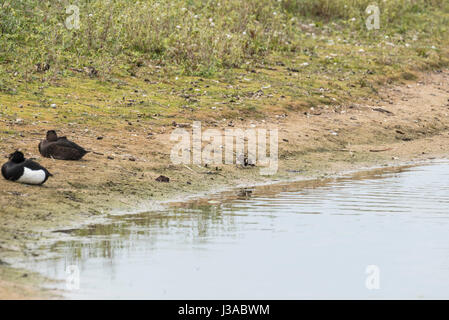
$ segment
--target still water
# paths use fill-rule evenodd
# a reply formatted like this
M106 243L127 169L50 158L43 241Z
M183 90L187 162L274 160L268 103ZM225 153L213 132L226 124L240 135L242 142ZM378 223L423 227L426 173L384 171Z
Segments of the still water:
M72 280L71 290L64 290L67 298L204 299L308 299L349 298L372 299L410 298L414 299L449 298L449 162L437 162L421 166L371 171L347 177L248 189L224 193L205 199L169 205L166 210L146 213L111 217L111 223L91 226L66 233L67 239L50 245L42 249L55 254L52 258L28 260L28 267L52 278L64 280L58 285L66 288L67 266L74 266L79 270L79 290Z

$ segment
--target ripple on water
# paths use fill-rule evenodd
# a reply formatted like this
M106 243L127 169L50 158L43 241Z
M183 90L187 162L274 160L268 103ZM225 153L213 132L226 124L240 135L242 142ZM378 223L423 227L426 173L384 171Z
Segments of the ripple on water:
M204 299L275 298L449 298L449 162L440 162L427 165L356 174L360 179L342 178L249 189L245 191L214 196L212 200L196 200L183 205L177 204L161 211L113 217L111 223L67 231L71 239L53 244L42 249L56 254L56 258L39 260L35 259L23 261L29 268L59 279L65 279L67 265L76 265L80 271L80 289L66 292L70 298L155 298ZM368 290L365 285L367 265L377 265L380 271L380 290Z

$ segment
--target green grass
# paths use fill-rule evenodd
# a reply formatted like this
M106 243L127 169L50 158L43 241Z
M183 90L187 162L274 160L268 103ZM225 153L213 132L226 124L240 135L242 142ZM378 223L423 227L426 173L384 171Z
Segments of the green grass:
M0 5L0 105L11 107L1 111L4 117L90 124L124 122L141 120L153 123L171 123L173 119L259 117L265 113L301 111L310 106L336 104L376 94L379 86L401 80L415 80L417 71L444 67L449 64L449 2L442 0L400 0L378 1L380 12L380 29L368 31L365 25L367 5L377 2L365 0L224 0L220 1L194 0L159 1L103 0L86 0L72 1L80 7L80 30L69 30L65 27L66 7L71 1L4 0ZM48 63L50 69L45 71L36 70L36 63ZM97 75L84 72L84 67L92 67L99 71Z
M340 36L348 40L374 43L382 40L385 36L396 37L402 42L410 41L421 34L427 34L439 45L447 33L449 4L443 0L401 0L379 1L381 13L381 31L369 32L365 29L366 7L374 1L366 0L249 0L245 1L233 0L220 1L192 0L159 1L107 0L90 1L86 0L75 1L80 10L80 30L68 30L65 26L65 19L71 15L64 11L69 1L27 0L19 1L5 0L0 10L1 52L0 63L16 63L28 67L40 62L48 62L54 70L63 73L67 66L77 67L91 65L106 71L117 69L131 74L147 60L160 65L172 65L185 72L203 76L211 75L223 68L241 67L248 63L264 61L265 57L274 52L299 52L303 50L306 35L312 31L316 36L333 37ZM308 30L311 22L317 26L316 30Z

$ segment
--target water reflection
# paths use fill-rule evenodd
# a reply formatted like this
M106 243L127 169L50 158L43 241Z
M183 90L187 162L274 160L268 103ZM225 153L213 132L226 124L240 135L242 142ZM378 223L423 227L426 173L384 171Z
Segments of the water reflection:
M184 203L173 203L163 211L110 217L110 223L91 225L83 229L63 231L70 238L43 249L55 254L55 258L29 261L32 268L54 278L64 279L66 265L78 265L81 272L81 290L66 293L73 298L333 298L449 298L449 255L448 244L449 164L444 162L418 167L406 167L358 173L353 176L242 189ZM378 265L382 272L382 290L370 291L365 286L365 267L372 264Z

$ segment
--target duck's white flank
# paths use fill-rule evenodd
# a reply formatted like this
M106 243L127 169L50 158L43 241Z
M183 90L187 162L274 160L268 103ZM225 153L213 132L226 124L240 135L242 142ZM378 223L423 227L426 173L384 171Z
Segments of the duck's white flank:
M45 180L46 176L45 171L43 170L32 170L28 168L26 168L25 166L23 175L16 181L19 182L27 184L40 184Z

